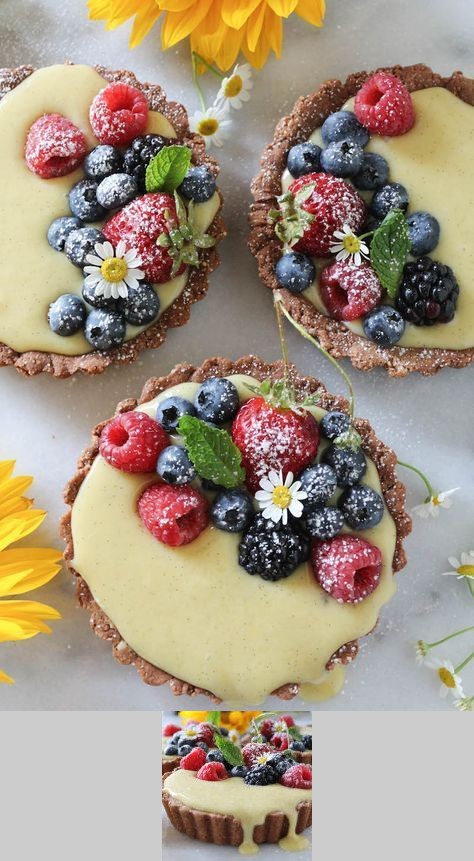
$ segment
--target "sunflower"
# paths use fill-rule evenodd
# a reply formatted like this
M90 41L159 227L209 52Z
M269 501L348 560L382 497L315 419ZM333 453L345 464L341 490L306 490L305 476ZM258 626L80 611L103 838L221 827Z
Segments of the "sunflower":
M261 68L265 63L271 50L280 57L282 45L282 18L288 18L293 12L313 26L322 26L325 10L325 0L243 0L237 4L234 0L88 0L89 15L90 19L106 21L107 29L113 29L133 17L134 21L129 47L137 46L152 28L160 16L163 15L162 38L162 48L166 49L189 37L191 49L210 63L216 63L224 72L233 65L240 51L254 67Z
M236 730L240 733L246 732L252 720L263 712L259 711L223 711L219 713L219 726L223 727L231 731ZM180 711L179 715L184 725L188 721L204 722L209 719L209 712L201 711Z
M60 618L60 614L54 609L38 602L26 600L14 600L9 596L15 596L35 589L50 581L60 570L61 553L55 549L22 547L13 549L6 549L13 543L29 535L39 527L47 512L30 508L33 501L23 495L34 480L29 476L12 477L15 461L0 461L0 642L23 640L33 637L38 633L52 633L45 620ZM9 683L14 682L8 675L0 670L0 682Z

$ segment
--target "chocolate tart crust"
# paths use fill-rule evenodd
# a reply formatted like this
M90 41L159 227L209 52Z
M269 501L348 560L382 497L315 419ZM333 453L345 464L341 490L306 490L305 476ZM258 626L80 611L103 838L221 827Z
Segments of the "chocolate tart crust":
M134 665L145 683L152 685L168 684L174 694L193 696L203 693L216 703L222 702L214 693L172 676L162 669L156 667L141 657L124 642L117 628L95 601L87 584L73 565L74 549L71 521L72 506L99 450L99 440L101 432L110 419L96 425L92 433L92 444L80 455L76 473L65 488L64 501L70 508L61 520L60 533L66 544L64 557L70 570L76 578L76 592L79 604L90 612L90 625L97 636L111 643L114 656L120 663ZM151 400L164 390L181 383L189 381L200 383L212 376L226 376L234 374L248 374L261 381L268 378L274 381L283 377L283 362L267 363L257 356L249 355L234 361L220 357L210 358L199 367L180 363L167 376L150 378L146 383L138 400L130 398L119 403L115 415L126 412ZM405 487L396 477L395 469L397 461L395 452L377 438L368 421L356 417L353 423L361 437L363 449L376 465L386 506L395 523L396 531L396 542L393 560L393 571L399 571L407 563L402 540L411 532L411 519L405 510ZM325 410L335 409L348 410L348 402L342 397L329 394L323 384L313 377L301 376L293 365L290 369L290 377L296 389L307 394L318 392L320 396L319 405ZM326 665L329 671L336 665L349 663L357 656L358 642L352 641L338 648ZM289 701L299 694L298 682L289 682L271 693Z
M287 310L302 325L336 358L347 357L355 367L366 371L378 366L384 366L391 376L402 377L415 370L424 375L432 375L444 367L463 367L474 361L474 347L460 350L436 348L417 348L397 346L383 348L353 332L342 323L322 314L305 296L294 294L279 286L274 273L275 264L281 255L282 245L268 221L269 210L276 207L276 198L281 192L281 176L286 165L286 155L290 147L307 139L329 114L341 108L343 104L359 90L362 85L374 72L363 71L349 76L346 81L328 80L316 91L298 99L291 113L277 124L272 142L266 147L261 160L261 170L253 180L251 188L254 200L250 208L249 218L250 226L249 246L258 263L259 275L265 286L273 290L279 289ZM432 87L444 87L469 105L474 105L474 80L466 77L458 70L449 77L443 77L421 63L406 67L396 66L383 69L400 78L411 92Z
M95 351L75 356L67 356L56 353L36 351L18 352L0 342L0 366L12 365L25 376L33 376L45 371L54 377L67 378L79 371L92 375L101 373L112 364L132 364L143 350L158 348L165 340L168 329L182 326L189 321L192 305L205 297L209 286L209 275L219 264L217 245L200 251L200 268L189 267L187 283L182 292L164 312L154 324L120 347L107 351ZM146 96L151 110L161 112L173 126L177 135L177 141L191 148L193 163L206 165L216 178L219 172L219 166L216 160L206 154L205 143L201 137L190 132L187 112L181 104L168 100L160 85L140 82L129 70L111 70L98 64L95 69L104 80L104 87L107 82L122 81L137 88ZM36 70L30 66L22 66L15 69L0 69L0 100ZM221 215L223 199L219 190L220 208L207 231L219 242L225 237L227 230Z

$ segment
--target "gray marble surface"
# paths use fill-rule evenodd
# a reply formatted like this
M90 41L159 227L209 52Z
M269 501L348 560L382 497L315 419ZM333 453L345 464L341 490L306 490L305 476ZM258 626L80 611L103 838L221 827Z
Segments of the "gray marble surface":
M255 265L246 248L246 216L249 199L249 181L258 168L259 155L280 116L288 111L299 94L309 92L324 80L376 65L424 61L443 74L459 68L473 75L474 5L466 0L378 0L329 0L326 27L318 32L293 19L286 25L284 54L280 63L272 59L256 77L252 100L236 117L232 139L220 154L225 210L230 236L222 247L222 265L213 278L209 297L194 309L188 327L172 332L161 350L144 354L134 366L110 370L97 379L80 377L65 382L48 378L24 379L11 369L0 369L0 457L17 457L18 472L35 474L34 497L50 514L36 537L44 543L58 543L57 522L64 510L61 493L94 424L112 412L117 400L137 394L148 376L165 373L178 361L201 362L207 355L218 354L235 357L253 350L271 361L279 356L270 298L258 282ZM379 436L395 447L400 457L427 469L439 489L461 486L452 509L437 522L418 520L406 545L410 563L398 577L398 594L385 610L376 632L363 644L361 657L349 671L343 695L319 708L431 710L450 707L440 699L433 674L414 665L413 644L419 637L431 640L472 622L473 606L464 584L439 575L447 568L446 558L472 546L473 478L472 396L474 368L444 371L435 378L390 380L382 370L366 375L347 366L357 393L357 413L370 419ZM0 687L0 709L156 709L177 707L167 688L153 689L141 684L133 668L122 668L112 660L108 646L90 634L86 614L76 608L69 576L64 573L35 596L58 606L64 619L54 625L54 635L0 647L0 665L16 679L15 687ZM162 83L170 96L184 102L192 112L198 105L185 46L162 55L157 34L150 36L136 51L128 52L128 26L106 34L101 24L86 21L85 0L58 3L53 0L4 0L0 3L1 65L45 65L69 59L134 70L140 78ZM320 376L333 391L341 391L341 380L312 347L288 331L289 354L302 371ZM412 475L405 475L410 507L420 501L424 491ZM469 651L469 642L458 642L441 654L460 661ZM466 689L474 691L474 668L466 670ZM204 84L211 101L215 85L209 75ZM206 708L207 701L193 701L193 707ZM181 698L178 708L192 705Z

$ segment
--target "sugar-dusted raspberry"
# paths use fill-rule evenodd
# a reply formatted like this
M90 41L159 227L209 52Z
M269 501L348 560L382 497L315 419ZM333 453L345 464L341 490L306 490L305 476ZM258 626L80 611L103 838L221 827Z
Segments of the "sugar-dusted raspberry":
M372 133L385 136L397 136L408 132L413 126L415 119L415 115L413 103L410 93L401 80L395 76L386 72L380 71L367 80L356 95L354 107L355 114L360 122Z
M286 723L287 727L292 727L296 725L292 716L287 714L281 715L281 719Z
M274 751L270 744L264 743L254 743L252 742L245 745L242 749L242 755L246 766L250 768L256 765L265 763L268 758Z
M266 718L268 719L263 720L259 727L261 735L266 739L269 740L274 733L274 725L275 721L270 718Z
M293 246L293 251L300 251L318 257L328 256L331 247L334 243L334 232L340 230L347 224L352 231L357 234L363 225L366 213L366 207L363 200L355 189L341 178L323 173L312 173L295 180L290 186L289 191L295 196L301 191L307 191L309 185L314 186L308 198L299 205L302 209L314 216L305 229L302 237Z
M227 779L229 775L224 765L219 762L207 762L197 771L196 778L207 781L217 781Z
M172 736L176 733L181 731L181 727L176 725L171 724L167 724L163 729L163 737L170 737Z
M185 770L198 771L203 767L206 761L206 752L201 748L195 747L192 751L181 759L180 763L180 767Z
M76 169L85 158L87 147L85 136L70 120L59 114L49 114L40 117L32 124L28 132L25 150L25 157L28 168L43 179L48 179L65 175Z
M206 498L189 485L176 486L155 484L146 488L139 500L138 505L139 515L144 525L152 535L160 541L170 546L177 546L189 543L195 539L204 530L208 523L208 514L209 504Z
M283 785L289 788L308 789L312 789L312 769L310 765L301 764L297 764L285 771L279 782Z
M363 316L375 307L380 302L382 295L382 286L377 275L370 265L364 264L357 266L348 262L333 262L324 268L321 273L319 287L322 299L331 316L337 320L351 321Z
M339 602L350 603L357 603L363 600L371 594L379 584L382 568L382 555L379 549L363 539L350 535L340 535L328 541L315 542L312 551L312 562L314 574L321 587Z
M136 88L121 82L116 82L108 85L97 94L92 102L89 115L91 126L95 136L101 143L116 146L126 145L135 137L142 134L145 130L148 116L148 102L144 95Z
M145 413L138 411L131 411L117 416L105 426L101 434L99 446L100 453L109 464L122 471L134 473L151 472L155 471L158 455L169 443L168 437L160 424Z
M197 724L197 740L206 744L210 747L212 746L216 729L213 725L205 722Z
M288 737L286 733L282 732L275 732L270 739L270 743L276 750L281 751L288 749Z

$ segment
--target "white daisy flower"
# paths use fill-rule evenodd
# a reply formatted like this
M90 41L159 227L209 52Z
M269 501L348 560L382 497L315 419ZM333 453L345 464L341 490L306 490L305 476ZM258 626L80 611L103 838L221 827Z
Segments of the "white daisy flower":
M135 248L127 251L125 243L121 239L115 249L110 242L96 243L94 247L95 254L87 254L86 261L89 265L84 266L86 277L84 282L85 286L93 288L97 296L116 299L122 298L126 299L128 295L128 289L137 287L139 281L145 277L143 272L139 267L143 263Z
M451 496L461 488L457 487L447 491L432 495L428 500L421 504L416 506L412 509L412 513L416 514L425 519L432 517L438 517L440 512L440 508L449 509L453 503Z
M240 747L240 736L239 732L235 729L230 729L227 736L230 741L235 745L239 747Z
M440 696L444 698L450 693L457 699L463 698L464 694L462 686L462 678L456 673L452 662L445 660L443 661L436 659L426 665L435 670L441 682L440 691Z
M229 129L231 122L228 116L228 110L226 105L222 103L212 106L204 111L200 110L196 111L190 120L190 127L191 131L198 133L204 138L207 149L213 144L218 147L222 147L224 141L229 137Z
M428 656L429 648L425 642L421 640L419 640L416 647L416 662L419 664L425 664Z
M250 91L253 87L253 83L251 75L251 68L250 64L246 63L241 65L237 64L229 77L224 77L216 98L216 102L222 101L228 104L233 108L240 109L244 103L250 99Z
M465 578L474 580L474 550L461 553L460 559L453 556L448 557L448 561L454 570L443 572L441 576L455 576L459 579Z
M295 517L301 517L303 510L302 500L307 498L307 491L301 491L301 481L293 482L293 473L289 471L284 481L282 471L278 473L272 469L267 477L263 477L260 482L261 489L255 494L255 498L263 512L263 517L276 523L281 520L285 526L288 521L288 511Z
M354 234L349 225L346 222L341 230L336 230L333 235L333 239L337 240L334 244L330 246L330 252L336 255L336 261L342 261L348 260L357 266L361 265L364 259L368 259L369 249L365 242Z

